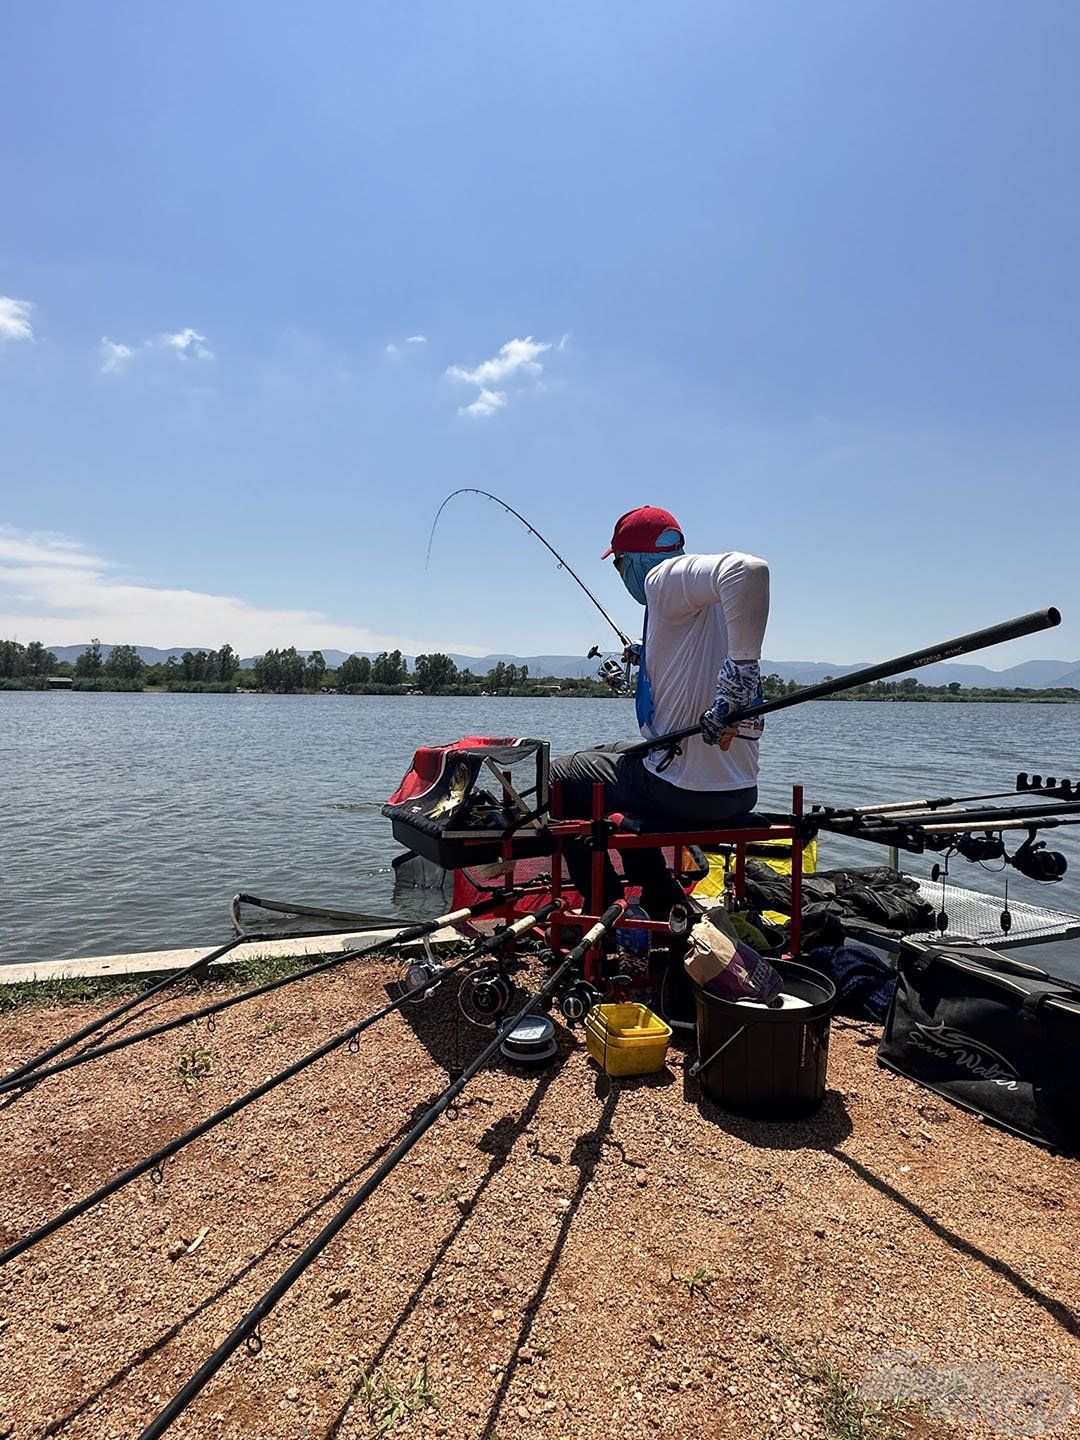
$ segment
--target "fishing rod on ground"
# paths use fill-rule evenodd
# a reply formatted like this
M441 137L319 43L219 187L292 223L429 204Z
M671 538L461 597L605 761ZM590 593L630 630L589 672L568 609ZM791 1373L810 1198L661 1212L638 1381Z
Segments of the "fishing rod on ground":
M755 719L810 701L820 699L913 670L1054 627L1060 623L1061 615L1055 607L1050 607L892 659L757 705L733 711L725 718L724 728L733 727L744 721ZM623 751L624 756L643 757L658 748L668 753L656 768L662 772L680 751L680 742L702 734L702 725L698 723L636 744Z
M54 1064L44 1063L51 1057L61 1053L101 1026L88 1026L0 1079L0 1095L36 1084L40 1081L202 1019L213 1017L227 1009L359 959L369 958L394 947L421 939L444 927L478 917L499 906L508 897L505 890L484 897L473 905L424 922L412 924L369 946L345 952L248 990L224 997L207 1005L142 1030L124 1035L110 1043L89 1048ZM226 946L199 962L205 966L231 946ZM517 890L512 893L517 897L524 892Z
M493 493L474 487L463 487L450 493L440 505L432 524L425 561L425 569L429 563L436 529L445 507L458 495L475 494L492 500L520 522L552 555L560 568L566 571L588 598L620 640L623 648L622 664L611 658L603 660L598 672L598 678L611 687L630 694L630 680L631 662L628 656L636 647L595 595L544 535L510 504ZM601 657L601 647L594 645L587 654L587 660Z
M163 1176L163 1165L182 1149L345 1044L352 1047L364 1031L417 998L417 989L403 985L401 994L235 1099L201 1122L118 1174L87 1196L71 1205L0 1252L0 1267L10 1262L149 1171L159 1183ZM539 907L504 929L479 941L468 953L438 970L426 972L419 988L427 996L455 974L498 952L542 923L560 906L553 900Z
M142 1431L139 1440L157 1440L190 1405L241 1345L256 1355L263 1345L259 1325L426 1133L453 1104L471 1080L495 1057L504 1041L533 1010L554 995L565 977L580 965L588 951L616 925L626 908L626 901L618 901L608 909L544 982L511 1017L504 1021L488 1045L438 1097L388 1155L223 1340L189 1380Z

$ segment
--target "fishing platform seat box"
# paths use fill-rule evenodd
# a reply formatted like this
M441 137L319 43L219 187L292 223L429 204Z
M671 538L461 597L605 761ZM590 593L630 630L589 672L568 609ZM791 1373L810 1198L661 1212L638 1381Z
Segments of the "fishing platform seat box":
M1080 1153L1080 1089L1076 1062L1080 1049L1080 987L1053 978L1038 967L972 944L930 943L909 938L903 942L898 961L898 981L878 1054L880 1064L1025 1138L1066 1153Z
M410 769L381 812L390 819L395 840L447 870L501 860L505 841L511 838L514 859L550 855L554 849L549 829L550 791L550 745L541 739L473 737L443 745L418 748Z

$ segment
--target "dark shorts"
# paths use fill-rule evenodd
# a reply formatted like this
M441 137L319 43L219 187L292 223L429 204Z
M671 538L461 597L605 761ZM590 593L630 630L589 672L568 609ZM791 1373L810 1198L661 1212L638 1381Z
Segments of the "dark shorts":
M707 828L752 810L757 798L757 787L725 791L691 791L673 785L646 768L641 757L624 754L634 742L623 741L602 745L557 758L552 762L551 778L562 781L563 813L566 818L589 818L592 813L592 788L595 781L603 782L605 813L621 812L657 821L660 829L663 821L684 828L696 825Z

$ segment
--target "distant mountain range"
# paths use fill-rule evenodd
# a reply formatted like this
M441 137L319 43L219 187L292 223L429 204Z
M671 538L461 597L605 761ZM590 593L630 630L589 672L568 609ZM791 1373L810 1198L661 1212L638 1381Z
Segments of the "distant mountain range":
M910 672L925 684L940 685L957 682L966 688L1080 688L1080 660L1031 660L997 671L980 665L946 662ZM597 663L580 656L556 655L519 656L499 653L478 657L450 655L459 668L468 668L481 675L500 662L527 665L532 676L549 675L562 678L580 678L595 674ZM871 662L843 666L824 662L763 659L761 666L762 674L777 674L783 679L805 685L817 683L829 676L838 677L860 669ZM195 646L164 649L137 645L141 658L148 664L162 663L171 656L179 658L186 649L213 648ZM48 646L60 660L73 662L87 646ZM322 652L329 668L337 668L349 652L329 648ZM243 658L242 665L249 669L256 657ZM102 644L102 651L106 656L114 646ZM375 652L356 652L373 658ZM411 665L416 657L407 657Z

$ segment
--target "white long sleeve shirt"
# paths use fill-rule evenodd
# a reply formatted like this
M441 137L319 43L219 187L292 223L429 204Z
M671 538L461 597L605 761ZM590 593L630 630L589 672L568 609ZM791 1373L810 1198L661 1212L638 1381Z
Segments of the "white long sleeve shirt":
M655 566L645 578L647 625L644 661L653 706L652 725L640 727L646 738L695 725L714 699L718 671L729 655L738 660L760 659L769 610L769 571L765 560L732 551L721 555L680 555ZM682 751L660 775L670 784L693 791L729 791L757 784L759 741L736 737L726 751L695 736L682 742ZM647 757L644 764L655 772L664 756L662 750Z

